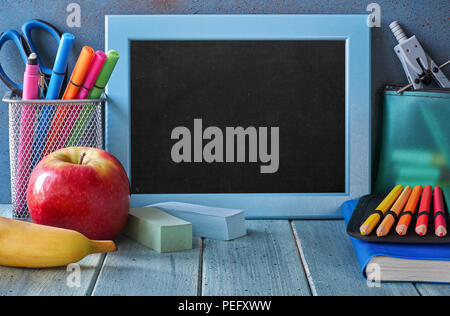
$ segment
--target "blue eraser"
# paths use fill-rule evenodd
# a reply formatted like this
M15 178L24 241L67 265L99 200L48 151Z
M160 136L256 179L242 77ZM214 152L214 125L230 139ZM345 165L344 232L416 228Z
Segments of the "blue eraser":
M212 207L200 205L176 202L165 202L151 205L149 206L159 209L176 217L192 223L192 227L194 236L202 237L220 240L230 240L245 236L247 232L244 213L242 210L229 209Z

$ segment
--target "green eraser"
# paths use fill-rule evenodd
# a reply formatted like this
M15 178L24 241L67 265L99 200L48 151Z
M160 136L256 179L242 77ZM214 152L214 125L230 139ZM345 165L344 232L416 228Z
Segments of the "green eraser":
M124 235L132 239L145 246L155 250L161 253L168 252L172 252L192 249L192 224L188 222L175 217L157 209L147 207L145 208L134 208L130 210L129 218L123 232Z

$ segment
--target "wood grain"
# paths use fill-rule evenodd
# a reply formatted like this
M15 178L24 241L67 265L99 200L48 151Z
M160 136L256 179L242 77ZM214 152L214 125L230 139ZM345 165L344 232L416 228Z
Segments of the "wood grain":
M80 262L81 274L80 287L68 287L67 282L72 273L64 267L52 269L27 269L0 267L0 295L39 295L43 296L64 295L171 295L190 296L201 294L206 296L213 295L373 295L421 295L425 296L450 295L450 285L438 284L382 283L380 288L370 288L362 276L351 242L345 233L344 221L304 220L292 222L292 228L288 221L247 221L249 235L232 241L222 241L205 239L203 248L201 239L195 238L193 250L174 253L160 254L123 237L118 238L119 252L106 255L91 255ZM11 205L0 205L0 216L11 217Z
M415 286L422 296L450 296L450 284L436 284L416 283Z
M345 223L341 220L305 220L303 221L293 221L293 227L296 237L298 245L301 251L305 266L307 268L311 288L314 295L322 296L341 295L347 296L354 295L367 295L371 296L378 295L405 295L414 296L419 294L412 283L381 283L381 287L369 287L366 281L361 274L359 265L350 240L346 233Z
M248 229L248 235L230 242L204 239L203 262L202 294L206 296L223 295L228 296L303 295L310 295L308 284L297 250L288 221L247 221Z
M119 237L117 244L120 251L107 254L105 261L94 289L93 295L102 296L151 296L155 295L162 296L193 296L197 294L198 274L199 269L200 239L194 238L193 250L170 253L159 253L143 246L125 237Z

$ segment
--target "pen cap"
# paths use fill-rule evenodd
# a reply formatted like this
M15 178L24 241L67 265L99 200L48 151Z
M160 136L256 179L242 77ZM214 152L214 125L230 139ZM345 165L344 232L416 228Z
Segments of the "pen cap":
M23 100L30 100L38 98L39 90L39 84L40 78L39 71L39 67L36 54L32 53L28 58L25 70L24 77L22 97Z
M442 192L439 186L435 186L433 190L433 202L435 211L440 211L444 212L445 210Z
M100 98L103 91L108 82L117 63L120 57L119 53L115 50L109 50L106 55L107 55L107 59L95 83L95 84L88 97L88 99L96 99Z
M92 60L94 55L94 51L91 47L87 46L84 46L81 52L74 69L71 78L72 83L77 84L75 85L80 85L82 84L89 69Z
M61 74L65 73L68 62L68 57L71 51L75 37L72 34L68 33L64 33L61 38L61 41L59 46L58 49L53 67L53 72L58 73L56 74Z
M76 64L71 76L70 81L66 88L66 89L62 98L66 100L69 99L74 99L77 95L89 69L92 60L94 55L94 51L90 46L85 46L82 50Z
M95 82L107 59L107 55L102 51L97 51L94 56L89 70L84 81L83 86L88 89L91 89Z
M428 186L425 186L422 192L422 195L419 208L419 212L428 211L429 211L431 201L432 193L432 186L430 185L426 185Z
M27 60L26 69L26 73L32 74L32 75L40 73L39 72L39 70L37 56L35 53L31 53L28 58Z

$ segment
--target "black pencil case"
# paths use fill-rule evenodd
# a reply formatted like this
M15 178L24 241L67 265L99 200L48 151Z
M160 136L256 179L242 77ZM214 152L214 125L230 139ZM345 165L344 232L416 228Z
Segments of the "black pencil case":
M366 236L361 235L360 228L364 222L374 211L387 195L368 195L361 198L358 203L347 226L347 233L353 237L367 242L384 243L395 243L418 244L443 244L450 243L450 236L440 237L435 236L435 229L433 211L433 202L431 204L428 223L427 235L423 236L417 235L415 231L418 210L417 209L410 223L407 234L403 236L399 236L395 230L398 220L396 222L392 227L388 235L383 237L377 237L376 232L375 234L377 226L371 234ZM447 227L449 227L450 222L449 221L448 214L446 214ZM383 219L381 219L379 223L381 223Z

